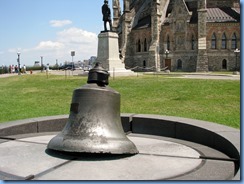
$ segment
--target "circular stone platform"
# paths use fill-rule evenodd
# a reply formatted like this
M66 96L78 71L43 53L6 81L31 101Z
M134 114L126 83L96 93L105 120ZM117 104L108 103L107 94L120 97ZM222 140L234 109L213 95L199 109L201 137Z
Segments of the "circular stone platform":
M0 144L0 150L5 150L0 153L1 158L3 158L0 164L1 168L8 172L18 176L25 177L29 175L33 175L34 179L41 180L158 180L172 178L190 172L198 167L200 167L204 160L199 159L200 154L195 150L184 145L167 141L149 138L129 136L130 140L135 143L140 153L136 155L127 157L121 156L103 155L91 155L75 156L69 155L68 158L59 158L65 155L64 154L50 153L45 149L50 139L55 135L43 136L21 139Z
M122 115L122 121L123 127L128 137L136 146L140 153L132 156L124 155L73 154L47 150L47 144L62 128L67 120L67 116L41 118L8 123L0 125L0 179L3 180L224 180L239 179L238 148L237 142L231 141L239 133L234 129L200 121L181 118L177 120L173 117L168 117L144 115ZM217 129L226 133L231 134L232 139L227 140L225 136L217 136ZM194 131L192 131L192 123L199 125ZM206 124L203 132L201 123ZM211 140L219 144L217 146L212 144ZM174 128L170 131L171 122ZM199 134L204 141L198 139ZM208 133L207 129L212 129ZM169 135L173 132L174 136ZM181 134L185 136L180 138ZM219 148L220 144L224 144ZM179 130L176 129L179 125ZM48 128L50 132L45 129Z

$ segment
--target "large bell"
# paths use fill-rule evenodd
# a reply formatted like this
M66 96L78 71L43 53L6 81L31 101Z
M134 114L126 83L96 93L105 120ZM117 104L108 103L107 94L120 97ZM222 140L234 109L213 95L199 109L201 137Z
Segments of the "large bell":
M69 118L67 123L62 132L53 138L49 143L47 147L50 149L60 151L82 153L98 153L121 154L137 154L138 151L135 145L126 136L122 127L120 113L120 94L108 86L108 81L109 73L100 66L98 62L95 67L89 72L88 80L87 84L80 88L74 90L73 95Z

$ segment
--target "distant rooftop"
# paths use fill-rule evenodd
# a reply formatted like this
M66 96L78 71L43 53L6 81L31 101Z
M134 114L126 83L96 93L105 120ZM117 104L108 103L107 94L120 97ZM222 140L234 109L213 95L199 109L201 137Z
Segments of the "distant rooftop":
M238 8L222 7L224 8L208 8L207 11L207 22L239 22L240 20L240 9Z

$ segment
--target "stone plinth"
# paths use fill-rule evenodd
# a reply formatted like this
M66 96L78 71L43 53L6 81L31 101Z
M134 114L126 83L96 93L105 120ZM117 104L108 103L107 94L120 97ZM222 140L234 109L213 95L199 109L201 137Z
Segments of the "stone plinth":
M101 62L103 67L104 68L109 71L110 75L111 73L115 73L118 75L134 75L134 72L125 69L125 65L122 62L119 57L118 34L114 32L101 32L98 36L98 43L97 62Z

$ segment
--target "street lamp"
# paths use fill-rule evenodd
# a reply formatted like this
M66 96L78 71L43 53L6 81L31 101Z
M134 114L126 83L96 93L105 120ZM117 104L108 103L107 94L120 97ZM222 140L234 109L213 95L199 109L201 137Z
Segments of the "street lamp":
M41 56L41 72L43 72L43 56Z
M170 53L168 49L165 50L166 59L168 59L168 57L169 53Z
M236 53L236 58L235 69L236 73L238 71L237 66L238 55L240 52L240 51L237 47L234 51L235 55Z
M18 75L22 75L20 73L20 52L17 53L18 57L17 61L18 63Z

